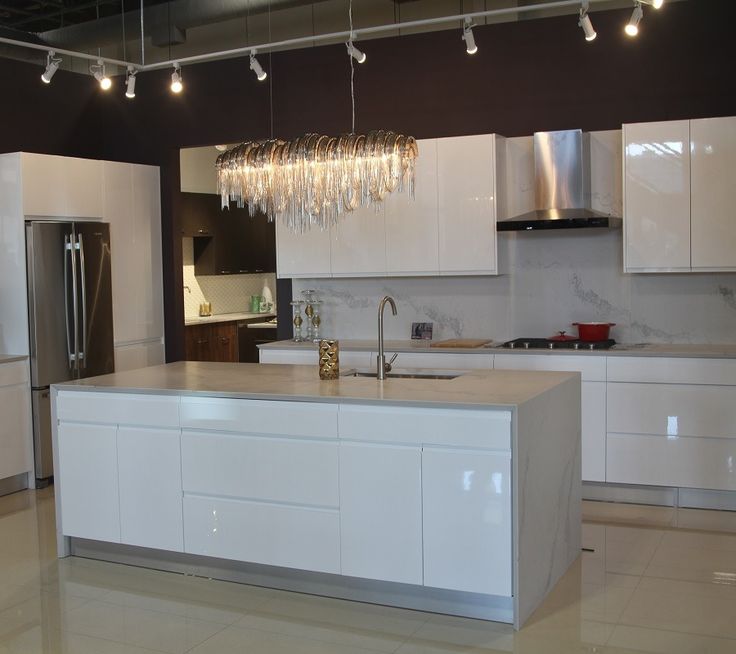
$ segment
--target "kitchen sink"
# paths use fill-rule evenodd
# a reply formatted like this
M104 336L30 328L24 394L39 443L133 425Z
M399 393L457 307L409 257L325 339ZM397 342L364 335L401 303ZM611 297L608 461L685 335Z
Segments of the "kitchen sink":
M386 373L386 379L419 379L442 380L449 380L454 379L462 375L462 372L450 371L419 371L399 370ZM342 377L376 378L378 373L374 370L361 370L351 369L341 374Z

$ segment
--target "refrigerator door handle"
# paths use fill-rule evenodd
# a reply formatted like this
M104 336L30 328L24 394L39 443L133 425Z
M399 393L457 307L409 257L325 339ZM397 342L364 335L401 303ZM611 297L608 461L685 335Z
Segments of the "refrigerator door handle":
M78 287L76 255L77 246L74 239L73 233L70 237L71 249L72 290L73 298L72 306L73 308L74 330L74 355L75 369L79 371L79 318L78 295Z
M69 305L68 278L68 271L70 266L67 265L67 257L71 266L72 270L74 269L72 255L72 249L71 236L65 235L64 240L64 299L66 338L68 361L70 369L74 369L75 356L72 352L71 347L71 342L69 330Z
M83 239L81 233L78 236L78 245L80 262L81 280L80 279L81 289L82 317L82 349L79 353L79 360L82 367L86 367L86 361L87 343L88 339L87 334L87 312L86 289L86 282L85 261Z

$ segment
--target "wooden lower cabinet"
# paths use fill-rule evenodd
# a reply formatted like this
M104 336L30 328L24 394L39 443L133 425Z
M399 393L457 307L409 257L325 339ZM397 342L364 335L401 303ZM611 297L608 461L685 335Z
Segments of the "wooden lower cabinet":
M185 352L187 360L200 361L239 362L237 325L234 321L227 323L217 323L187 326L185 330Z

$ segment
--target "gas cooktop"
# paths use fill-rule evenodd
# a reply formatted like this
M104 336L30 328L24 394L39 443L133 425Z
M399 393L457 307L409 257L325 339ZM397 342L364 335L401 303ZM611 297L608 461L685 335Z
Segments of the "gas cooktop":
M557 349L574 350L606 350L611 348L616 342L612 339L601 341L585 341L577 339L563 340L558 340L542 338L519 338L503 343L502 347L510 349L548 349L553 350Z

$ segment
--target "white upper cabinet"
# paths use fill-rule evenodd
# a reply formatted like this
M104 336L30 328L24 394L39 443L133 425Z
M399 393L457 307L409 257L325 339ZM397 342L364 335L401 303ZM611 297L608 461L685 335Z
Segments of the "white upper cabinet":
M495 135L479 135L453 138L442 138L437 140L438 197L439 219L439 266L441 274L496 274L496 202L495 179Z
M690 124L687 120L662 122L623 125L624 162L624 267L626 272L681 272L690 270Z
M316 277L329 277L331 273L330 251L331 247L330 230L323 230L315 226L303 233L296 233L288 229L281 220L277 218L276 225L277 259L277 276L281 278Z
M692 270L736 270L736 205L733 198L733 189L736 184L736 117L690 120L691 162L691 216Z
M330 229L331 243L331 271L334 276L382 276L386 274L386 235L385 208L383 203L375 206L361 207L340 217L339 222Z
M104 193L104 220L110 223L111 234L114 337L116 344L159 338L163 335L163 306L159 170L155 167L103 161Z
M21 153L23 196L23 211L25 216L45 216L91 218L99 218L103 216L102 183L102 161L45 155Z
M419 156L416 163L415 176L415 191L413 199L408 189L401 193L396 192L387 196L384 202L386 218L386 258L387 274L395 276L428 275L437 275L439 271L438 196L437 139L418 140Z

